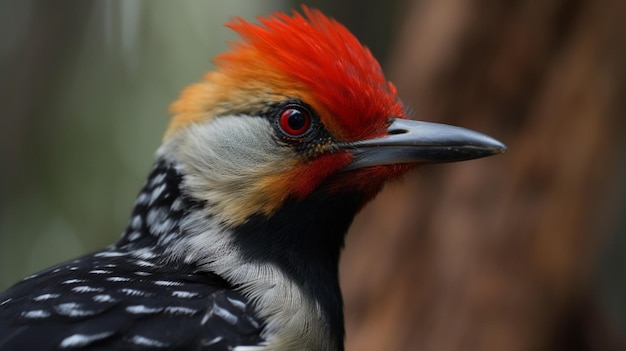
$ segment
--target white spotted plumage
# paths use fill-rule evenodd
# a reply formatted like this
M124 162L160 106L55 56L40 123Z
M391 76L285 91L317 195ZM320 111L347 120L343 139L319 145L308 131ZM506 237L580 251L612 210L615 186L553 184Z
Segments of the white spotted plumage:
M213 287L202 281L214 282L217 277L204 273L191 265L184 265L189 273L180 275L180 268L166 266L170 259L164 259L165 247L146 247L138 243L147 239L162 243L160 237L168 236L170 241L180 240L179 222L183 217L171 217L173 213L162 208L177 208L180 213L189 211L178 193L177 182L172 183L172 169L163 163L155 169L153 176L146 184L145 198L153 198L152 204L145 202L145 209L131 217L127 231L119 244L93 254L50 269L47 273L35 274L24 280L23 284L28 284L44 277L51 279L58 277L59 284L37 286L25 309L19 313L22 321L35 321L55 323L60 318L91 321L83 327L91 332L74 332L70 327L60 343L36 349L83 349L115 340L114 335L127 334L123 339L126 343L149 348L167 348L174 344L165 337L169 333L153 334L141 330L140 323L135 327L123 327L124 323L114 324L97 322L118 314L143 318L150 317L178 324L185 320L197 326L185 328L191 330L200 327L212 329L213 323L237 326L251 333L250 340L260 341L262 326L253 314L253 308L245 298L238 293L228 292L226 282L221 282L222 287ZM209 333L199 341L211 350L224 350L235 347L239 342ZM9 297L2 300L0 307L9 311L19 307L13 298ZM149 224L151 220L160 223L169 222L166 233ZM139 238L129 240L132 233L139 233ZM153 216L171 216L167 220ZM122 343L115 347L126 348ZM3 327L0 320L0 333ZM163 328L169 328L165 322Z

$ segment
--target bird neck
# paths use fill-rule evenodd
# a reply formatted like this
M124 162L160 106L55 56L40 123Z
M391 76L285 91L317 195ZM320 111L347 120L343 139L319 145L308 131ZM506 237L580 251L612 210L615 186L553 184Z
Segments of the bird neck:
M260 215L253 216L233 232L233 237L246 261L271 264L279 268L292 280L297 283L302 291L320 308L331 331L331 336L339 346L343 344L344 330L343 304L339 284L338 273L339 259L345 236L355 214L361 205L361 198L355 194L336 194L332 196L322 192L314 192L304 200L287 200L282 208L270 218Z
M319 190L302 200L288 199L280 209L270 217L260 214L252 215L241 225L229 228L205 210L211 203L192 198L185 193L184 177L170 161L158 160L137 198L130 221L122 237L115 245L120 249L144 253L148 256L159 257L164 264L190 264L204 271L218 274L259 304L259 315L273 321L267 328L279 330L286 321L301 318L301 323L308 333L323 334L330 345L314 345L312 349L342 350L344 333L342 302L338 279L338 266L345 235L356 213L362 205L364 199L357 193L342 193ZM319 330L307 327L314 318ZM277 316L275 312L277 307L283 315ZM272 288L277 292L268 293Z

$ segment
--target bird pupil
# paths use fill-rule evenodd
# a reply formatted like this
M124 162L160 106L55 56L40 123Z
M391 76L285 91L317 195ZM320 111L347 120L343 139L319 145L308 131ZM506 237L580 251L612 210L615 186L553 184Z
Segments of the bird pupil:
M305 126L306 122L306 118L301 111L295 110L297 109L292 109L289 115L288 122L289 127L293 130L295 131L299 131Z

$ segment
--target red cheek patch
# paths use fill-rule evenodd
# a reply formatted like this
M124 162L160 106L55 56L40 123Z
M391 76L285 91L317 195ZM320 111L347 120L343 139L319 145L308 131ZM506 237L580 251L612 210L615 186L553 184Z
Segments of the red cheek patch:
M321 156L315 160L302 165L294 169L286 179L290 179L292 186L292 195L298 199L302 199L306 197L326 179L331 175L347 165L353 156L348 153L335 153Z

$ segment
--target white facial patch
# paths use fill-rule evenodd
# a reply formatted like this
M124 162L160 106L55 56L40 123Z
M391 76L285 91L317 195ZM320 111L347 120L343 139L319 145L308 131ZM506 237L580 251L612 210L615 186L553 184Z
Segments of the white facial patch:
M207 210L227 223L240 223L248 216L268 205L268 199L260 183L265 178L278 175L291 169L298 157L292 149L285 145L281 145L274 135L274 131L269 121L263 117L240 116L222 116L210 120L202 124L192 124L180 130L163 144L156 154L174 162L185 176L183 186L193 197L208 201Z

